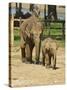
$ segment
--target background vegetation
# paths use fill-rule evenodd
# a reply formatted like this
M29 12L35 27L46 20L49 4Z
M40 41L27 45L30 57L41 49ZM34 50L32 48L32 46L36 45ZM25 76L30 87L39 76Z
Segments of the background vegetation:
M58 23L51 23L50 27L49 25L45 26L44 24L43 36L42 34L42 40L46 37L48 37L49 36L56 40L60 47L64 47L65 45L65 41L63 37L62 28L62 24ZM15 29L14 32L14 42L16 46L17 44L17 47L20 43L20 29ZM50 35L49 34L50 31Z

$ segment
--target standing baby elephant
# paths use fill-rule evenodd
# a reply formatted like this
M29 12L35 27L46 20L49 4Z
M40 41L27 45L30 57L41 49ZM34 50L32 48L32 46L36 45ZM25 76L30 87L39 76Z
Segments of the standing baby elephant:
M42 50L43 60L43 65L47 66L46 67L46 68L51 67L54 69L56 69L56 54L57 46L56 42L52 39L50 38L46 38L43 42Z

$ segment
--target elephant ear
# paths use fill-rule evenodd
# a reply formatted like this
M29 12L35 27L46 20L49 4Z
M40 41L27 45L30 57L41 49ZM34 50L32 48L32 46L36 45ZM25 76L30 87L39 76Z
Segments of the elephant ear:
M20 26L21 32L22 32L24 37L27 38L25 37L30 37L30 32L31 26L29 22L30 22L29 19L25 20Z
M30 38L32 27L32 23L28 23L26 27L25 33L26 33L29 38Z

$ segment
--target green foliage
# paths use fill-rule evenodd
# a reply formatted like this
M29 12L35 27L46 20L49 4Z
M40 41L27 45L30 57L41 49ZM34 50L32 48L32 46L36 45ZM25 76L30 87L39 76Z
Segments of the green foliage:
M65 40L57 40L57 42L60 48L61 47L65 47Z
M14 32L14 41L15 45L19 45L20 43L20 30L19 29L15 29Z
M44 35L49 35L49 31L50 31L50 35L62 35L62 24L58 23L51 23L50 26L47 22L47 26L44 26L43 36Z

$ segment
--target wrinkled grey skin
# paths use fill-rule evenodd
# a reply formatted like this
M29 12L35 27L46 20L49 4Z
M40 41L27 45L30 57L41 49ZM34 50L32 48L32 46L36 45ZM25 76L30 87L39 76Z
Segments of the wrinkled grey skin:
M56 54L57 46L56 42L52 39L50 38L46 38L43 42L42 50L43 60L43 65L47 66L46 67L46 68L53 67L51 68L56 69Z
M27 62L27 61L31 63L32 63L32 51L35 45L36 51L35 49L36 57L35 55L36 63L39 63L40 49L41 41L40 36L42 32L42 25L40 21L39 23L39 19L33 14L30 18L26 19L21 25L20 27L21 31L20 33L21 41L20 45L21 49L22 59L23 62Z

